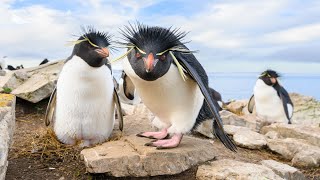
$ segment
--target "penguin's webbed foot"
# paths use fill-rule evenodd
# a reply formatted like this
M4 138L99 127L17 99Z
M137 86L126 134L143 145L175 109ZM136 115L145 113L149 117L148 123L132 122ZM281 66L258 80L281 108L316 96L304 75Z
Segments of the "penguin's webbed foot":
M161 131L157 132L142 132L136 135L139 137L144 137L152 139L164 139L168 137L168 133L166 128Z
M160 140L155 140L145 144L145 146L152 146L157 148L158 149L167 149L177 147L180 143L183 136L182 134L174 134L170 139Z

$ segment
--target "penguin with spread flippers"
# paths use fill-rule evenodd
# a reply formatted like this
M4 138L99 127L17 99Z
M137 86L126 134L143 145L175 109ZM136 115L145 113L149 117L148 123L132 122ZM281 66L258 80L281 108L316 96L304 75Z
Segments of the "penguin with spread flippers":
M184 134L195 128L202 122L208 119L214 120L213 127L215 130L215 134L226 147L232 151L236 151L236 147L224 131L221 118L216 107L217 103L211 96L208 84L208 77L205 71L193 54L184 44L182 40L187 34L176 29L157 27L151 27L138 23L135 25L130 25L125 27L122 31L125 40L122 44L129 49L124 55L112 61L112 62L122 58L127 57L123 62L123 69L133 83L142 101L151 111L155 116L154 125L163 130L156 132L147 132L139 133L137 136L157 139L145 145L157 147L158 149L178 147Z
M250 99L248 105L248 110L251 114L256 106L256 114L261 118L271 122L288 122L288 124L292 124L291 120L293 113L293 104L288 93L284 87L280 84L279 79L279 74L275 71L271 70L267 70L262 72L256 83L254 87L254 93Z
M107 33L98 31L91 27L83 28L83 33L78 40L73 42L74 46L72 54L66 61L59 75L56 87L50 98L45 118L46 126L53 122L53 129L59 141L66 144L74 144L81 142L80 146L89 146L106 141L110 136L114 126L115 116L115 105L117 110L120 130L123 128L123 118L121 110L121 105L117 94L114 85L111 67L108 61L110 40L110 36Z

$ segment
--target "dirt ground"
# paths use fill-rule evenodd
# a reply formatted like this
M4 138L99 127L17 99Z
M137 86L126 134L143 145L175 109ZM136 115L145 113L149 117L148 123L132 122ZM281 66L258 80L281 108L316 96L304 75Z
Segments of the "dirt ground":
M83 162L79 156L81 149L74 147L61 144L55 140L54 136L50 130L48 130L44 124L44 117L47 101L43 101L37 104L32 104L18 99L16 109L16 126L13 145L10 150L9 155L9 164L6 177L7 180L20 179L28 180L29 179L61 179L59 180L68 179L150 179L154 180L163 179L175 179L180 180L191 179L195 179L196 175L197 167L194 167L189 170L177 175L171 176L161 176L142 178L116 178L108 176L104 174L91 174L87 173ZM250 150L239 148L238 153L233 153L225 149L225 147L219 142L215 140L214 145L218 151L218 155L217 159L229 158L239 160L246 162L258 163L259 161L267 159L273 159L290 165L290 162L283 159L278 155L265 150ZM298 168L310 179L320 179L320 168L314 169L304 169Z

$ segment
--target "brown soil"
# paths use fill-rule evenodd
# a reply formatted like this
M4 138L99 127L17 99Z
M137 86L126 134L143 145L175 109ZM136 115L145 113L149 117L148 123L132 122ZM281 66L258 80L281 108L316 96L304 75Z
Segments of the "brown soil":
M17 100L16 113L16 126L13 145L9 153L9 164L6 177L7 180L16 179L80 179L151 179L155 180L160 179L176 179L180 180L189 179L195 179L197 167L194 167L189 170L177 175L171 176L161 176L142 178L117 178L108 176L104 174L91 174L87 173L84 164L80 157L80 153L81 149L75 147L63 145L56 141L52 132L53 131L48 130L44 124L44 117L47 101L43 101L37 104L32 104L21 100ZM215 149L219 155L217 159L221 159L226 158L240 160L246 162L258 163L259 161L267 159L273 159L290 165L290 162L283 159L278 155L265 150L249 150L241 148L238 149L238 153L233 153L228 150L219 142L216 139L214 143ZM320 179L320 169L300 169L309 179Z

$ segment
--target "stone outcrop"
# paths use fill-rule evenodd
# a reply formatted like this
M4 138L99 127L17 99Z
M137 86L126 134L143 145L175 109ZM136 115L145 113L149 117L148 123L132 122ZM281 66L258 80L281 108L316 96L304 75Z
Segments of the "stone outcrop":
M0 180L5 179L6 172L8 164L8 160L7 162L9 148L12 142L13 135L15 124L15 96L8 94L0 94Z
M271 139L267 140L267 145L270 150L275 152L281 155L285 158L289 160L292 160L293 165L301 166L314 167L319 167L320 163L320 147L311 145L306 141L301 139L285 138L287 139Z
M55 86L59 73L62 68L64 61L58 61L31 68L21 69L13 71L8 71L5 76L0 76L0 87L1 89L5 88L10 89L11 93L18 97L33 103L36 103L50 96Z
M286 179L287 180L302 180L306 179L304 175L296 168L293 167L286 164L281 163L273 160L264 160L260 162L262 165L267 167L271 169L278 175L282 178Z
M282 179L281 177L276 174L269 168L262 165L255 164L251 163L246 163L234 160L226 159L222 159L224 160L219 160L210 162L206 164L199 166L198 169L196 176L198 180L202 180L223 179L231 179L229 180L244 179L248 180L267 179L278 180Z
M315 146L319 146L320 148L320 127L316 125L311 125L291 124L293 125L287 124L271 124L273 125L263 127L261 131L261 133L265 134L271 131L275 131L281 138L288 138L303 139L307 141L309 143Z
M265 136L256 132L249 130L239 130L241 131L237 131L233 136L233 138L236 144L239 146L250 149L260 149L266 146L267 142Z
M290 96L293 102L294 106L294 114L292 118L293 125L294 124L305 124L303 125L312 124L320 124L320 102L310 96L306 96L295 93L290 93Z

